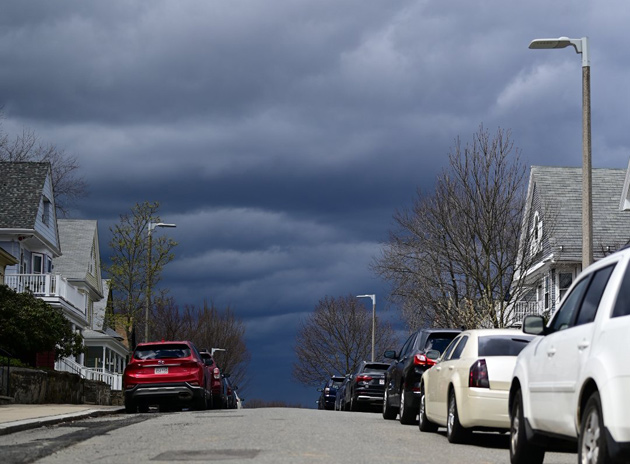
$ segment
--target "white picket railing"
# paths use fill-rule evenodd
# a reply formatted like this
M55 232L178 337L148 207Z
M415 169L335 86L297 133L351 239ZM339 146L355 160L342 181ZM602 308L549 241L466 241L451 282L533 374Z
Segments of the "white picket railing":
M77 374L86 379L91 380L101 381L108 384L112 390L122 390L122 375L114 373L108 372L101 368L94 369L83 366L68 358L63 358L55 363L55 370L65 372L69 372Z
M57 274L5 274L5 284L14 290L21 293L29 292L39 297L59 297L64 299L77 309L81 314L86 314L87 303L86 302L86 295L82 293L62 276Z

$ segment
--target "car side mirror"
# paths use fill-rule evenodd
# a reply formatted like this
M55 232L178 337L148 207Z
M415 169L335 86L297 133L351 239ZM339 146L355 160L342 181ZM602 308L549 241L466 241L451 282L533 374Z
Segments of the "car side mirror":
M524 318L522 328L523 332L527 334L536 335L540 335L544 334L545 330L544 317L537 315L529 315Z
M428 358L435 361L436 360L440 357L441 353L439 350L437 350L431 349L433 350L428 350L425 355Z
M383 357L389 359L396 359L397 357L396 351L393 350L389 350L384 352Z

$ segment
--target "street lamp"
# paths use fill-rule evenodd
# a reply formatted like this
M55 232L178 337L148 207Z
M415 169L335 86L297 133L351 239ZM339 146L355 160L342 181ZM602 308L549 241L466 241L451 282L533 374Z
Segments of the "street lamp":
M149 342L149 313L151 294L151 279L152 275L151 266L152 238L152 232L154 228L159 227L167 227L172 228L176 227L176 224L162 223L158 223L148 222L148 241L147 264L147 286L145 302L145 342Z
M591 115L590 92L590 65L588 37L584 37L580 39L571 39L567 37L561 37L556 39L535 39L529 44L529 49L552 49L573 46L577 53L582 55L582 95L583 117L582 131L583 151L582 176L582 270L593 262L592 195L592 172L591 149Z
M364 295L358 295L357 298L371 298L372 302L372 339L371 358L371 362L374 362L375 356L375 325L376 319L375 315L376 299L376 295L372 294L368 294Z

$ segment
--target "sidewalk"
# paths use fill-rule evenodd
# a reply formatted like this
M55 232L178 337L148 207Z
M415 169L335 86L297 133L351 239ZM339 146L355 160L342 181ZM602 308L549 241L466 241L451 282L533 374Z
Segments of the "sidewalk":
M0 435L4 435L20 431L88 417L93 417L124 412L124 406L106 406L86 404L10 404L8 405L0 405Z

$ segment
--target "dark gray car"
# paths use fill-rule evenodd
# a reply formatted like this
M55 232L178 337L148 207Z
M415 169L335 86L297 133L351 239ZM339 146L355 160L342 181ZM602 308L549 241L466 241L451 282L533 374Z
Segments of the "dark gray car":
M383 415L385 419L394 420L398 414L401 424L412 424L417 422L417 416L419 408L420 388L420 382L423 372L434 364L434 359L429 359L425 354L430 350L438 350L441 354L448 345L462 330L456 329L420 329L412 334L406 341L399 352L391 350L384 353L384 357L393 360L385 375L386 387L383 402Z

